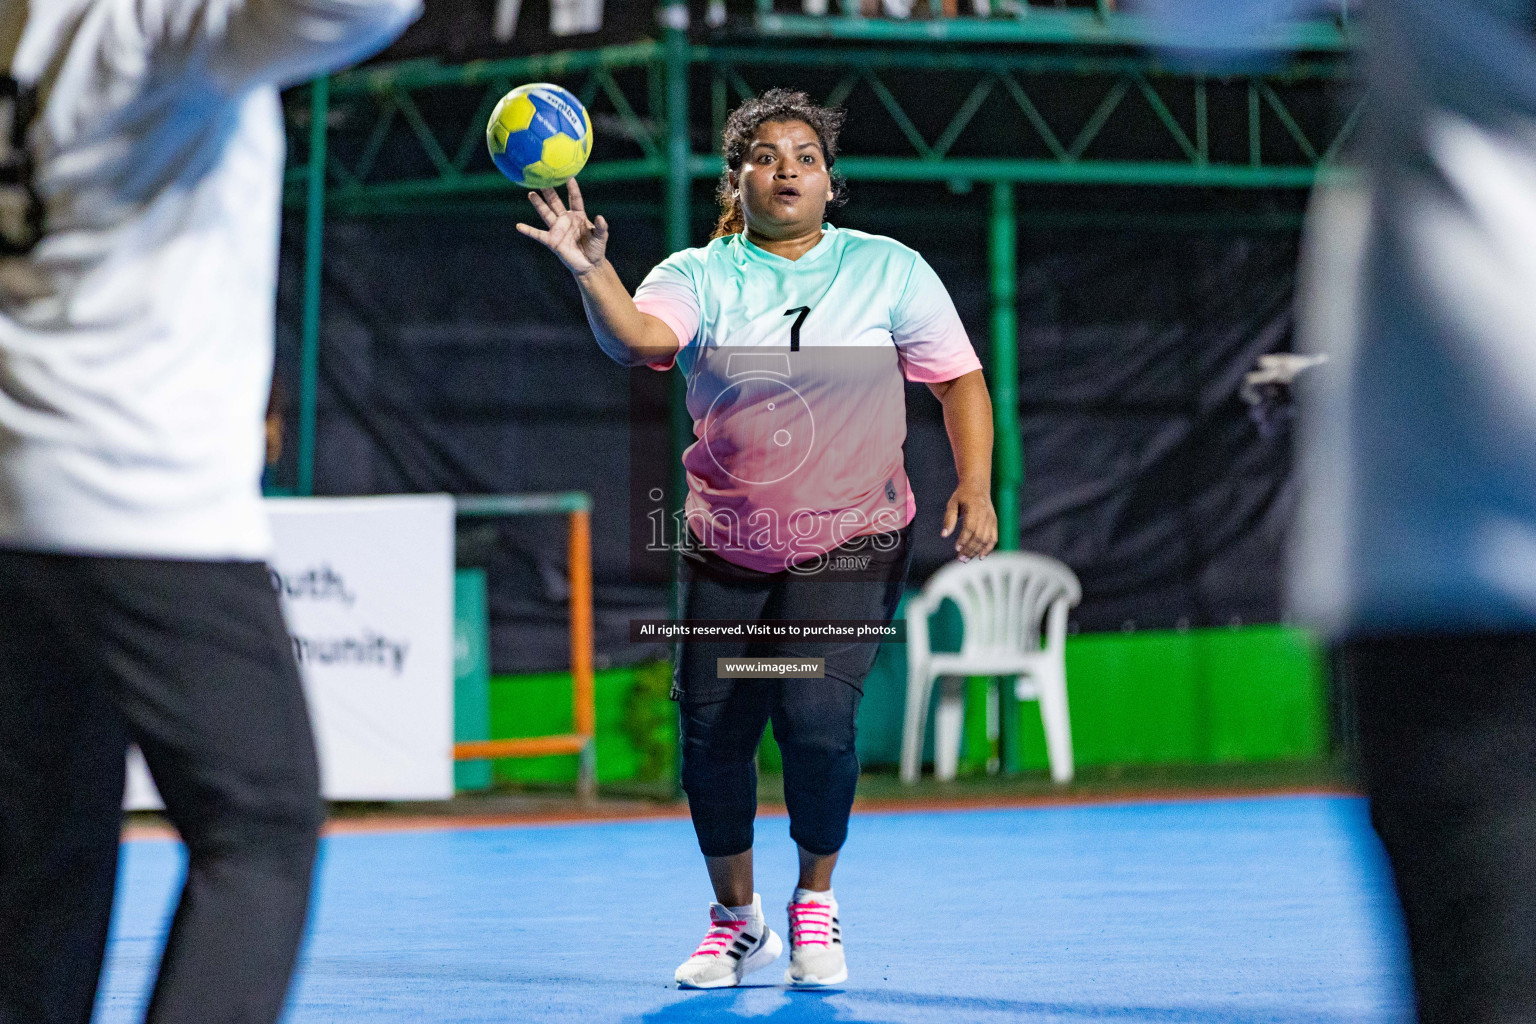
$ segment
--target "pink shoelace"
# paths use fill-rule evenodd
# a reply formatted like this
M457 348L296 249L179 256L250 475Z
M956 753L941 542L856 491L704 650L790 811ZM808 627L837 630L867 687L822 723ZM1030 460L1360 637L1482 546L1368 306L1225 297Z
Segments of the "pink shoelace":
M747 923L747 920L712 919L712 926L693 955L698 956L720 955L724 953Z
M791 927L791 940L793 945L816 945L829 946L831 937L832 906L826 904L810 902L808 903L792 903L788 907Z

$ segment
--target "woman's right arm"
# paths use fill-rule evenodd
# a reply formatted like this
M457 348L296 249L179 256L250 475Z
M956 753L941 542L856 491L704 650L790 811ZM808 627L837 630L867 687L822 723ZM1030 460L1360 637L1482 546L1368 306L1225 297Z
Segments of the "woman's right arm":
M609 226L600 214L594 222L587 218L579 187L573 178L568 184L569 210L553 188L529 193L529 199L547 226L545 231L520 223L517 230L549 248L571 272L580 290L587 318L600 347L614 360L626 366L667 363L681 348L676 333L663 320L639 310L605 254Z

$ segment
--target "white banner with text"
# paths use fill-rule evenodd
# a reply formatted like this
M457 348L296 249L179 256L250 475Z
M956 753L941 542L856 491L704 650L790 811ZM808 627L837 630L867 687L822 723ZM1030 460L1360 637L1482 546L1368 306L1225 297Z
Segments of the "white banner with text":
M271 568L304 682L319 751L323 795L330 800L390 800L447 799L453 795L453 636L454 504L450 495L267 500L276 546ZM130 757L125 805L130 809L157 809L161 803L136 750Z

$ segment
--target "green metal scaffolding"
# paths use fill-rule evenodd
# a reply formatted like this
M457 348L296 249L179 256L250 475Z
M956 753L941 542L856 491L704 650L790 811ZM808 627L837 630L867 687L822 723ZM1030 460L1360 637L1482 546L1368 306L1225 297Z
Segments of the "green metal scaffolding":
M289 114L307 115L307 157L288 171L286 201L305 212L297 493L313 494L324 221L328 216L363 216L512 202L522 193L495 171L472 171L492 104L516 83L543 80L566 82L584 103L603 102L631 153L592 162L582 171L582 183L651 182L661 186L666 248L674 252L696 242L691 234L693 183L722 173L719 153L695 151L693 79L707 78L714 140L732 101L753 95L747 75L805 74L833 81L818 100L840 106L858 90L885 111L894 127L882 152L846 151L836 166L851 180L947 183L960 190L984 183L991 193L987 237L991 292L990 372L996 435L994 474L1001 548L1017 548L1024 472L1017 387L1016 186L1024 184L1304 189L1333 168L1360 115L1358 102L1322 128L1305 126L1295 104L1307 89L1347 82L1355 29L1347 17L1274 28L1253 40L1252 51L1268 54L1260 71L1210 71L1166 63L1153 48L1174 42L1151 25L1101 2L1095 8L1029 9L1027 18L899 21L857 17L857 2L831 17L780 14L760 1L754 42L697 43L690 39L687 4L670 0L659 9L661 40L453 65L427 58L364 68L317 81ZM1003 102L1030 132L1019 153L1002 156L956 150L987 103ZM1099 100L1071 125L1042 112L1039 83L1062 79ZM963 96L935 135L931 96L899 95L901 76L946 76ZM419 147L423 173L380 177L379 156L399 134ZM343 159L331 139L335 114L373 122ZM1133 104L1145 122L1138 137L1147 153L1106 144ZM456 124L423 114L423 98L467 96ZM682 445L692 433L678 379L671 418L675 444Z

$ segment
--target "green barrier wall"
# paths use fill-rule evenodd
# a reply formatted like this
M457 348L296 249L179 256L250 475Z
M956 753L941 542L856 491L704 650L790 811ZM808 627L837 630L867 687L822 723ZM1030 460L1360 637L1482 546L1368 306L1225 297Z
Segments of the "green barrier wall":
M671 667L663 662L600 671L595 672L596 751L599 782L671 780L676 741L676 707L668 697L671 681ZM492 739L567 733L573 728L570 673L491 676L489 684L489 720ZM576 758L569 756L501 760L492 761L494 777L497 782L576 782Z
M1240 628L1080 635L1067 640L1068 683L1076 761L1079 766L1241 763L1319 758L1328 752L1327 690L1319 651L1306 632L1283 626L1261 625ZM668 699L670 667L659 663L597 672L598 760L600 782L671 779L676 729L676 708ZM559 733L572 727L567 673L491 677L489 684L489 726L493 738ZM904 649L889 644L879 652L860 714L859 753L866 768L892 767L898 761L905 692ZM574 757L495 761L494 779L506 782L575 782ZM982 771L989 753L983 706L987 680L971 679L961 770ZM1046 765L1043 735L1035 703L1018 705L1022 768L1043 771ZM765 773L779 770L779 754L769 737L759 762Z
M1066 654L1074 752L1078 765L1212 764L1311 759L1328 752L1327 690L1319 651L1307 633L1288 627L1264 625L1225 629L1083 635L1069 639ZM1044 740L1037 705L1020 704L1020 736L1024 767L1045 768ZM975 721L968 721L968 748L977 748Z
M1317 646L1306 632L1279 624L1247 627L1077 635L1067 639L1068 695L1077 765L1130 765L1235 763L1318 758L1328 753L1328 698L1322 659ZM859 756L866 767L894 766L899 760L906 687L904 646L888 645L880 653L866 684L859 722ZM986 679L967 682L967 716L961 755L963 770L980 770L993 752L985 727ZM1044 734L1036 703L1018 704L1020 768L1045 769ZM929 621L933 650L958 650L962 631L958 610L947 601ZM931 713L923 759L932 761Z

